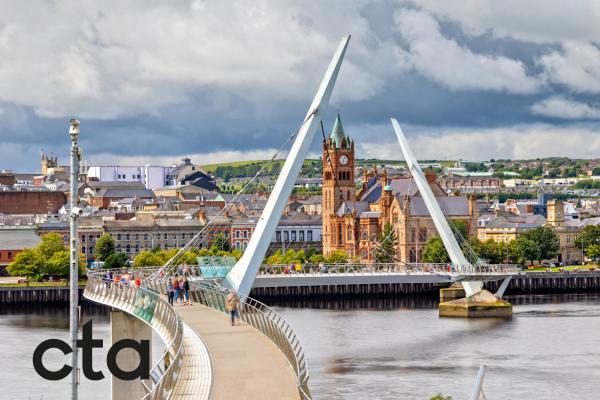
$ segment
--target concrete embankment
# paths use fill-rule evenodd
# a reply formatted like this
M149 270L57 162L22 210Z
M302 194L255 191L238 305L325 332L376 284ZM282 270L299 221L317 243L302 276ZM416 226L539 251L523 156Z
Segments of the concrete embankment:
M0 306L7 307L12 306L35 305L59 305L68 304L70 300L70 290L68 285L49 285L47 286L12 286L0 287ZM85 285L79 285L79 305L85 300L83 296Z
M362 284L297 286L293 285L293 279L290 279L290 286L253 288L250 296L256 298L286 298L291 297L295 298L314 297L344 297L376 295L429 295L438 296L440 289L449 287L450 283ZM570 293L600 292L600 273L594 272L571 272L569 273L526 273L526 275L514 275L511 280L504 295ZM501 285L502 281L485 282L484 287L494 294Z

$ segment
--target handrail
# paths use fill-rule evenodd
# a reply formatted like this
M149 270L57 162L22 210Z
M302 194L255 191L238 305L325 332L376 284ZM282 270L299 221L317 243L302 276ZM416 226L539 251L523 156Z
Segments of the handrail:
M156 297L156 304L151 322L138 318L151 326L161 337L167 345L167 350L150 371L149 386L142 381L143 386L147 393L141 400L161 400L170 398L183 364L183 323L177 312L170 306L168 302L154 292L140 286L136 286L133 282L125 283L121 281L106 280L100 271L88 272L88 281L83 295L88 299L98 302L135 314L133 311L138 292L143 291L146 295ZM168 365L164 372L160 366L161 362ZM168 354L169 360L164 362Z
M308 385L309 378L307 358L301 342L288 322L280 315L272 309L258 300L245 296L240 296L239 299L241 307L236 318L257 330L274 344L287 360L296 376L299 393L302 400L312 400ZM196 266L190 266L181 274L188 277L190 284L190 296L193 301L215 310L227 313L226 306L228 291L224 288L202 280L201 270ZM163 294L167 294L167 286L165 282L170 278L179 277L179 268L175 265L174 268L154 267L138 268L131 270L140 278L141 283Z

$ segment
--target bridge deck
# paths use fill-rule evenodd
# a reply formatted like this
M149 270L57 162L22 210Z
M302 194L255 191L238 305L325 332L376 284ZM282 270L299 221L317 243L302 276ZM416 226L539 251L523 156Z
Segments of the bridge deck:
M203 339L210 352L213 365L213 384L210 400L300 400L297 384L297 380L292 370L284 357L274 344L253 328L237 320L235 327L231 326L230 317L223 313L195 303L193 306L182 306L176 303L175 308L185 323L192 327Z
M198 334L186 324L184 324L184 343L183 347L185 351L183 359L183 367L181 375L178 379L174 389L174 398L178 400L208 400L210 396L213 379L213 374L210 354L206 345Z

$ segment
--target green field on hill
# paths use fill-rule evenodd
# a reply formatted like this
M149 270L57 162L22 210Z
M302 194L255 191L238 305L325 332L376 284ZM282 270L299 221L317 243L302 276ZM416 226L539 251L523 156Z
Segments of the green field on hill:
M239 161L224 163L204 165L200 166L208 172L213 172L220 166L229 166L233 167L253 165L252 164L263 166L268 160L252 160L248 161ZM396 160L368 159L355 159L355 166L392 165L406 165L406 161ZM419 160L419 163L424 164L439 163L444 166L453 166L455 161L431 161L429 160L425 161ZM322 161L318 159L308 159L304 161L304 165L310 165L311 162L316 161ZM281 162L286 160L280 159L275 161Z

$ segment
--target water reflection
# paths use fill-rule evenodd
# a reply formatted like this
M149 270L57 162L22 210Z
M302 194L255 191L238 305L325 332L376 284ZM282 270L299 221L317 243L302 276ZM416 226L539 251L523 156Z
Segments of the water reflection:
M43 396L43 400L63 400L69 398L69 378L58 381L47 381L37 375L32 364L32 356L35 349L42 341L49 339L58 339L69 343L69 308L61 306L51 307L30 306L22 307L0 308L0 333L2 337L0 344L0 376L4 382L0 394L0 399L39 399ZM102 371L106 378L99 381L88 381L82 373L78 398L88 400L104 400L110 398L110 373L106 365L106 357L110 343L110 323L109 307L86 302L81 307L81 324L93 319L93 338L104 340L104 348L93 349L93 371ZM65 363L69 364L70 358L58 350L51 349L44 354L43 362L48 370L59 370ZM152 345L152 360L158 360L166 347L158 335L153 332ZM81 366L81 351L79 361Z
M435 296L357 296L355 297L315 298L314 297L300 298L276 298L258 299L269 306L274 307L299 308L337 310L360 310L364 309L385 310L404 309L438 309L439 297Z

